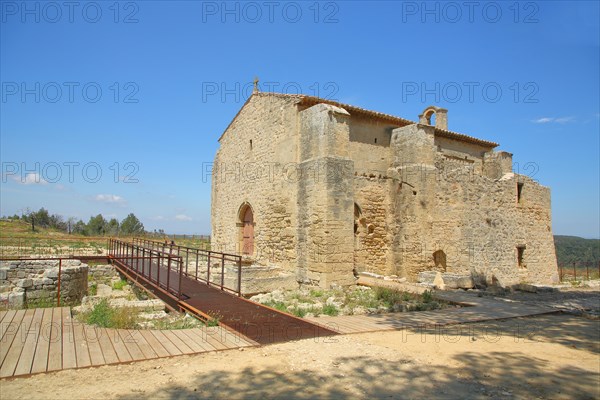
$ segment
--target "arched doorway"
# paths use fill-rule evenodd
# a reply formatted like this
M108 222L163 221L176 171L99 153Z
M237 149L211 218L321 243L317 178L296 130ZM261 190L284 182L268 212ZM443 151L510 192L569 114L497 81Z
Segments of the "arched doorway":
M241 224L241 247L243 255L253 255L254 251L254 226L253 211L251 206L246 202L240 209L239 215Z

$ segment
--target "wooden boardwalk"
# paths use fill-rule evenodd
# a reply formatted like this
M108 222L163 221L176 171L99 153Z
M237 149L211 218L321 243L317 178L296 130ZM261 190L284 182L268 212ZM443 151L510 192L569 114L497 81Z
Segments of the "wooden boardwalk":
M0 378L27 375L64 369L77 368L115 364L188 354L193 354L252 346L257 346L256 342L251 341L239 334L220 327L209 327L175 330L133 330L100 328L73 321L69 307L54 308L0 311Z

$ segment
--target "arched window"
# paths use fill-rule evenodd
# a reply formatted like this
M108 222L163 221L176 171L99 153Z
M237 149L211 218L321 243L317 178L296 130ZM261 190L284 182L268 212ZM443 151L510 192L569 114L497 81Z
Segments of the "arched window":
M445 252L441 250L438 250L433 253L433 257L436 270L446 272L446 267L447 269L446 262L446 256Z
M238 225L240 228L240 242L241 251L243 255L254 255L254 213L252 208L249 203L244 203L240 208L238 214L239 221Z
M354 233L356 236L359 232L360 220L362 216L362 212L359 206L355 202L354 207Z

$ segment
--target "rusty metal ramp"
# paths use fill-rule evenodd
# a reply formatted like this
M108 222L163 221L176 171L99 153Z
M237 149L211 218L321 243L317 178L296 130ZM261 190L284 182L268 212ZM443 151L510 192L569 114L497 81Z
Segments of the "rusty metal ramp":
M335 330L251 301L241 297L239 282L242 274L241 257L238 263L237 256L197 249L185 248L152 241L138 241L134 243L111 239L109 245L110 258L120 271L137 284L161 299L172 308L189 312L206 321L217 321L220 326L238 333L259 344L267 344L311 338L316 340L338 334ZM234 288L228 288L225 283L226 269L226 260L238 268L233 275L237 275L237 281Z

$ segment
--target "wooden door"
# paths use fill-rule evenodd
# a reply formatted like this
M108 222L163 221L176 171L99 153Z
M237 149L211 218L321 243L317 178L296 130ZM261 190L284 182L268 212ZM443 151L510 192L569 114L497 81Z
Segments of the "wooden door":
M254 250L254 231L253 214L251 208L247 207L244 214L243 219L243 227L242 238L243 236L242 245L242 254L247 255L252 255Z

